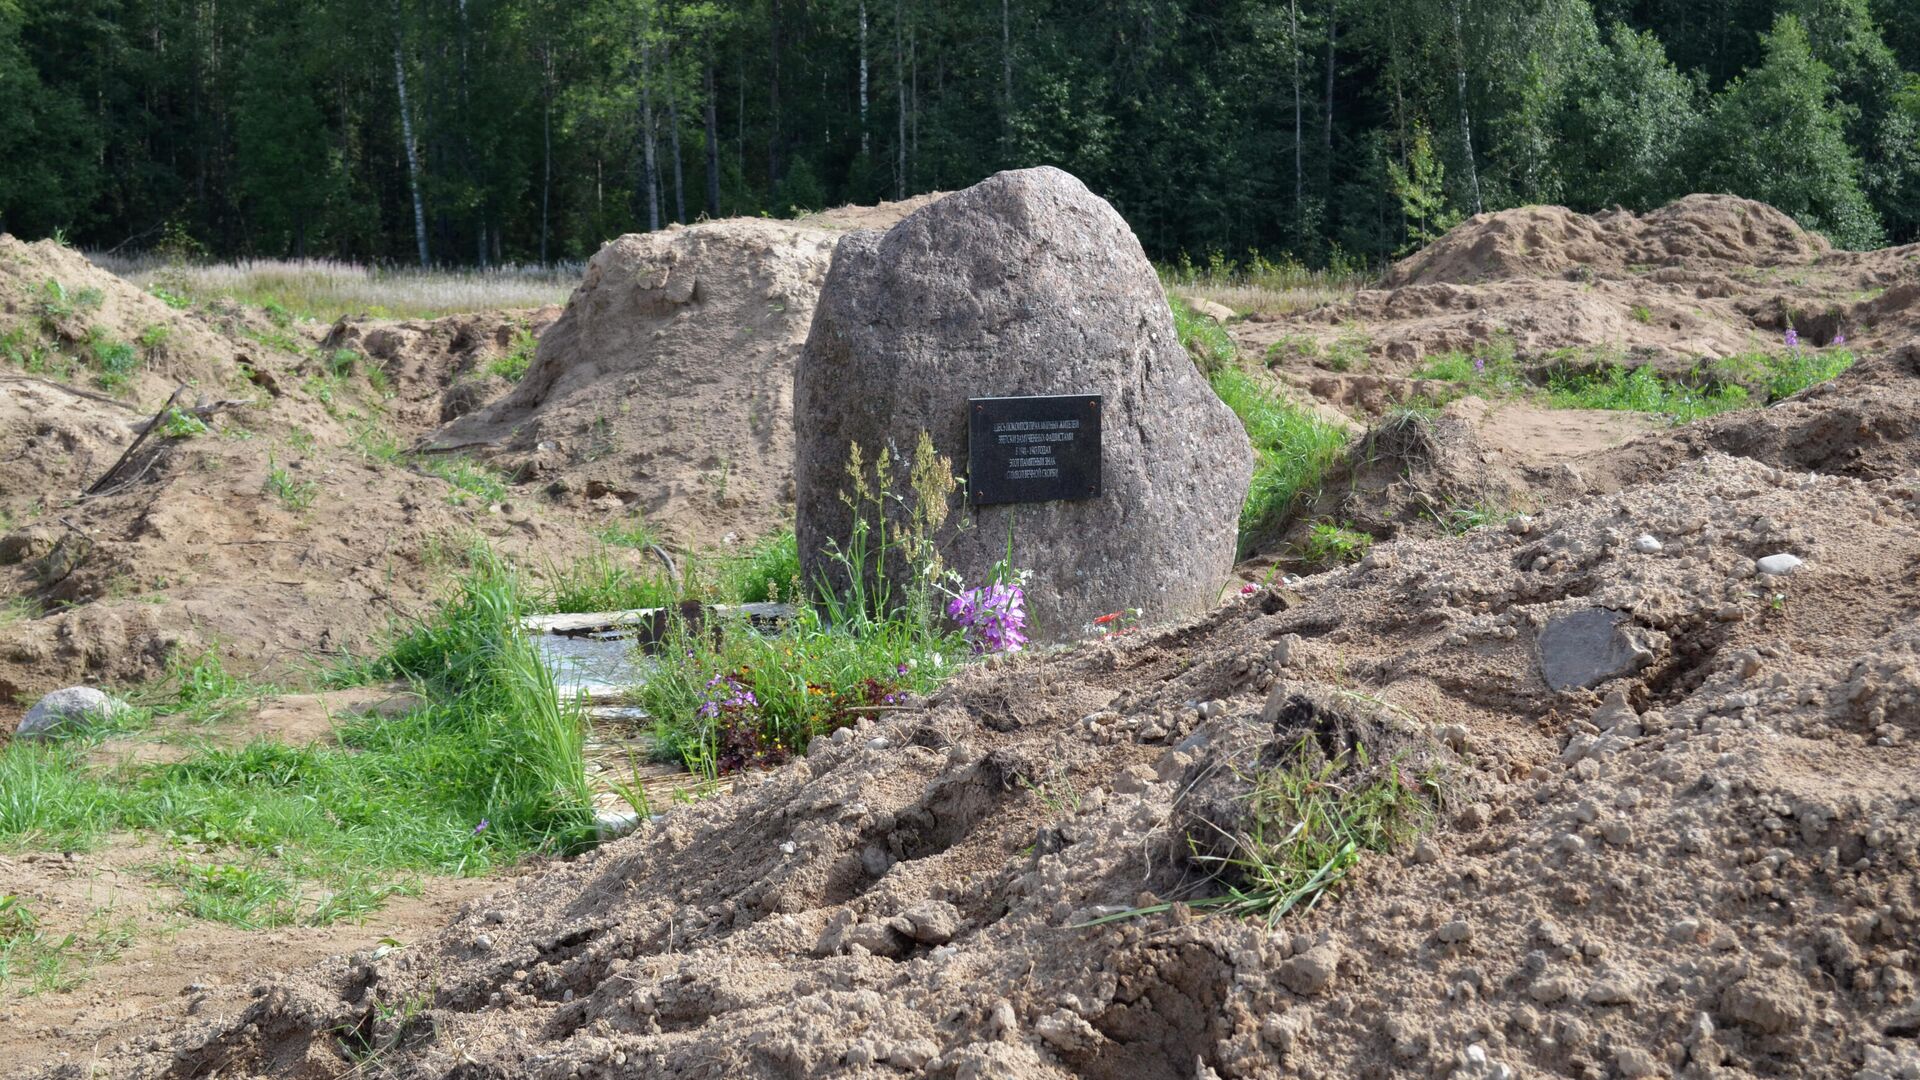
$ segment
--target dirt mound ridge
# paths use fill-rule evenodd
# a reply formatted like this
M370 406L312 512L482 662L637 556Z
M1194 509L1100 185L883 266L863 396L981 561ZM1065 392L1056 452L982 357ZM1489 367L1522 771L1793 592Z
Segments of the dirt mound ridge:
M0 346L0 356L10 369L72 382L137 404L165 396L181 383L192 383L213 396L248 390L245 377L254 370L275 367L288 358L286 350L217 327L219 316L177 309L87 260L84 255L48 240L27 243L0 232ZM266 338L267 321L256 314L243 325Z
M541 336L532 367L508 395L437 430L428 446L483 456L523 481L546 480L559 495L602 500L613 497L680 543L707 544L769 532L788 516L792 503L792 390L794 365L807 334L837 234L781 223L740 218L620 237L597 252L561 317Z
M1389 288L1428 284L1468 284L1505 279L1557 277L1580 268L1590 273L1625 273L1633 266L1714 268L1765 267L1811 263L1831 249L1825 238L1802 228L1787 215L1764 203L1726 195L1694 194L1642 215L1620 209L1587 216L1556 206L1530 206L1478 215L1459 225L1421 251L1394 265L1381 284Z
M429 320L391 320L348 315L335 322L321 339L320 348L332 352L348 348L379 368L394 393L390 416L412 434L419 435L488 404L508 392L519 375L511 365L523 358L529 361L536 341L558 318L563 310L556 305L523 312L487 312L451 315Z
M434 939L263 983L244 1013L48 1071L51 1076L336 1075L372 1051L388 1076L623 1076L1247 1077L1284 1075L1897 1075L1920 1064L1913 1042L1920 925L1920 587L1920 481L1813 476L1717 455L1680 466L1659 483L1543 513L1529 528L1385 545L1386 559L1308 579L1297 593L1263 592L1196 624L969 673L929 703L820 744L757 786L666 814L634 836L473 903ZM1245 805L1213 784L1303 739L1413 746L1441 787L1439 829L1399 857L1369 857L1338 896L1266 926L1188 909L1089 925L1128 906L1214 895L1187 839L1216 826L1204 807ZM1790 577L1756 578L1755 558L1785 551L1806 560Z
M888 229L913 212L946 196L948 192L930 192L897 201L882 201L872 206L849 205L818 211L792 220L795 225L811 228L845 231L857 229Z

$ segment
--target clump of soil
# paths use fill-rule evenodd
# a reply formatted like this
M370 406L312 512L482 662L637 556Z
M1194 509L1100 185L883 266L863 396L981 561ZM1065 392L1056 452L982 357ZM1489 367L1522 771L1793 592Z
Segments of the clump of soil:
M832 252L835 234L773 222L728 220L619 238L595 255L564 313L542 337L532 367L509 394L440 428L429 440L431 450L456 450L483 458L524 483L542 483L570 502L636 509L667 537L689 544L757 536L779 526L792 504L792 374Z
M354 954L272 982L239 1012L101 1053L96 1076L337 1075L371 1052L390 1076L750 1076L923 1074L939 1077L1202 1077L1408 1075L1896 1074L1914 1067L1920 883L1920 619L1920 485L1913 476L1859 480L1708 453L1640 486L1539 513L1523 527L1380 545L1372 562L1256 594L1193 624L966 672L931 701L815 744L804 757L727 797L672 809L631 837L468 904L442 933L400 951ZM1363 719L1387 713L1439 753L1457 800L1432 799L1440 827L1395 856L1368 857L1339 893L1277 924L1172 911L1101 922L1128 909L1218 894L1180 838L1194 776L1238 766L1296 696L1336 715L1299 729L1334 739L1382 739ZM1755 559L1782 552L1805 560L1790 576L1758 576Z
M530 361L536 340L560 317L561 307L550 306L526 312L488 312L450 315L436 319L395 321L361 316L344 316L329 327L319 346L328 353L349 349L378 367L392 388L391 418L414 437L486 405L506 393L524 372L520 360Z

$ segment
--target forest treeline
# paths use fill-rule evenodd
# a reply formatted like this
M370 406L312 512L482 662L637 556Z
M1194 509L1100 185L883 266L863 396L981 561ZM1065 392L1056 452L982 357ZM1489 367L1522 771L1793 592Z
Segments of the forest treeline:
M502 0L0 0L0 229L103 249L467 264L582 258L610 236L706 215L773 214L965 186L1000 168L1051 163L1074 172L1123 211L1154 256L1263 253L1319 266L1376 264L1477 211L1533 202L1648 208L1690 191L1730 192L1769 201L1849 247L1920 238L1920 3L1904 0Z

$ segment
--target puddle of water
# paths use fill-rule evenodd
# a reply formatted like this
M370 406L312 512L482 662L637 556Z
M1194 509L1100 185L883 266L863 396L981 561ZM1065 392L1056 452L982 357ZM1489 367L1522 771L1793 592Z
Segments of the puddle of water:
M635 649L632 639L618 636L566 636L551 634L535 634L532 639L553 676L562 697L586 696L590 701L617 699L644 681L653 663Z

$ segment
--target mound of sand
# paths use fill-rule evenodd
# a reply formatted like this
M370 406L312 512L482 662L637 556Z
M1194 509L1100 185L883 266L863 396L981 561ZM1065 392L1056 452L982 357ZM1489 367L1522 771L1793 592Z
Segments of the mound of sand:
M1910 568L1920 556L1920 484L1799 473L1718 455L1681 466L1660 483L1544 513L1523 533L1487 528L1456 539L1392 542L1372 564L1310 578L1297 594L1264 593L1187 627L967 674L930 702L817 746L755 787L667 813L634 836L472 903L434 939L263 982L241 1014L138 1042L50 1076L335 1075L373 1048L390 1076L819 1076L1056 1077L1853 1075L1913 1068L1920 907L1920 646ZM1276 924L1174 910L1095 924L1127 908L1218 894L1188 843L1245 804L1222 780L1255 768L1304 735L1327 746L1359 739L1421 765L1438 830L1396 856L1370 856L1335 897ZM1754 558L1782 551L1807 560L1789 578L1757 579ZM1630 650L1565 631L1599 622ZM1585 687L1552 689L1572 664Z
M837 231L849 231L857 229L888 229L913 212L944 197L948 192L931 192L896 201L882 201L873 206L849 205L819 211L794 219L794 224L804 227Z
M273 369L286 359L284 352L237 333L221 332L205 315L179 310L94 264L79 253L48 240L26 243L0 232L0 324L8 334L6 357L22 369L87 388L102 389L101 376L123 365L125 380L110 396L155 408L178 384L191 383L214 397L247 390L246 379L252 371ZM258 332L271 326L257 312L242 324Z
M1831 249L1824 237L1801 228L1791 217L1761 202L1730 196L1696 194L1642 215L1619 209L1589 216L1555 206L1531 206L1479 215L1459 225L1430 246L1394 265L1381 284L1389 288L1428 284L1469 284L1511 278L1542 278L1574 273L1625 272L1635 266L1728 269L1812 263Z
M793 506L792 384L794 363L805 340L835 242L845 230L888 227L943 195L932 193L901 201L821 211L790 222L729 219L620 237L596 254L564 312L542 336L533 367L512 391L477 408L459 381L448 394L449 422L426 441L429 450L455 450L488 459L523 483L541 482L564 505L601 511L637 511L671 541L697 546L759 536L790 520Z
M792 388L794 364L804 343L837 236L820 230L744 218L615 239L594 256L564 313L542 337L532 367L508 395L437 430L427 446L484 457L524 481L548 481L559 494L599 500L611 495L678 542L704 544L769 532L789 516L792 503Z
M1523 361L1557 360L1571 354L1611 362L1650 362L1670 371L1729 356L1781 350L1784 330L1795 328L1804 344L1825 345L1844 335L1855 349L1889 348L1920 332L1920 288L1912 280L1920 245L1869 252L1839 252L1768 205L1727 196L1692 195L1644 215L1620 210L1589 216L1550 206L1532 206L1477 216L1392 268L1376 288L1361 290L1353 299L1294 316L1233 324L1235 340L1264 356L1270 349L1292 369L1350 370L1358 353L1364 374L1405 375L1436 354L1511 348Z

